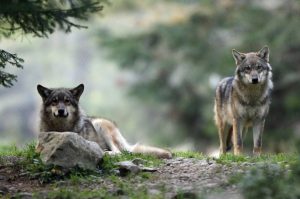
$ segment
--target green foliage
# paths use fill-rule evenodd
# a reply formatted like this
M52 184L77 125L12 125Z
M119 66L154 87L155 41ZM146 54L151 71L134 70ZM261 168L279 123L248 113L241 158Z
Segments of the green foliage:
M217 136L213 121L213 102L216 80L221 77L232 76L235 70L234 63L230 49L234 48L242 52L256 51L266 44L271 49L270 62L273 68L275 86L269 115L266 122L266 131L264 140L277 152L290 150L293 146L288 142L293 140L293 128L297 125L300 112L298 112L300 93L296 86L300 83L298 66L300 54L300 25L299 16L300 6L299 1L293 0L272 8L259 3L246 1L242 2L225 3L206 1L190 1L185 5L176 0L179 8L192 5L196 9L187 13L179 14L184 19L170 23L157 23L145 31L117 36L107 30L100 32L102 38L101 43L109 49L109 57L119 63L120 67L130 70L136 74L138 78L131 88L131 94L145 102L167 105L166 118L172 120L178 131L196 139L195 145L202 140L209 141ZM283 145L278 144L278 139L282 139L282 132L286 132ZM281 146L290 146L288 149ZM169 1L164 2L168 6Z
M269 155L265 155L258 157L251 157L253 158L245 157L239 157L238 160L233 158L232 156L224 156L220 158L222 163L228 164L232 161L237 162L242 161L259 163L252 168L244 174L239 174L232 176L229 180L229 184L237 184L246 199L258 198L265 199L295 199L300 197L300 193L299 189L300 183L300 162L299 153L295 154L287 154Z
M12 82L15 81L16 81L17 76L6 72L1 70L2 69L4 69L7 64L9 64L18 68L22 68L24 67L20 64L24 62L24 60L18 57L17 56L16 54L12 54L3 50L0 50L0 85L2 85L5 87L9 87L13 85Z
M299 187L300 183L299 178L299 173L296 172L300 166L299 161L293 166L292 172L287 172L286 169L274 164L264 165L253 169L244 176L242 178L240 185L243 194L246 199L258 198L265 199L273 198L276 199L291 199L300 197Z
M17 32L27 34L32 34L38 37L46 37L50 34L54 32L55 28L59 27L66 32L70 32L73 27L78 28L82 28L86 26L79 25L75 23L70 20L71 18L75 19L86 20L90 14L103 10L103 0L91 0L85 1L81 0L75 1L68 0L58 1L49 1L37 0L35 1L25 0L19 1L21 0L13 1L5 0L1 2L0 10L1 26L1 30L0 34L4 36L8 37Z
M52 1L36 0L35 1L29 0L18 0L14 1L6 0L0 1L0 40L2 36L9 37L17 33L22 34L29 34L38 37L48 37L48 35L53 33L57 27L61 29L67 33L71 31L72 28L87 28L72 21L72 19L83 20L87 20L90 14L101 11L103 8L103 4L107 0L77 0L79 1L66 0L60 1L56 0ZM18 76L4 71L7 64L22 68L22 64L23 60L15 55L0 49L0 85L7 87L11 87Z
M188 151L182 152L184 151L179 151L174 153L175 157L180 157L189 158L204 159L209 158L201 153L192 151Z

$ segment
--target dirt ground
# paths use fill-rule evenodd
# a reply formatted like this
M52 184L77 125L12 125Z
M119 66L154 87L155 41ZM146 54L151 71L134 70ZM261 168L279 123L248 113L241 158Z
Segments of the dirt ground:
M147 192L150 196L163 195L164 198L179 198L179 192L183 198L198 198L202 196L209 199L218 198L224 198L238 199L242 197L235 185L228 183L228 180L233 174L242 173L250 166L250 163L242 165L233 164L229 165L224 165L216 163L214 160L202 160L191 158L183 158L179 157L165 161L158 168L158 170L152 173L150 178L145 180L139 175L131 175L130 177L126 176L126 182L136 188L143 187L147 187ZM41 184L38 179L32 179L32 177L28 177L27 173L14 165L15 160L12 158L4 165L0 165L0 197L9 198L17 194L21 198L32 198L32 193L45 193L57 189L57 187L74 188L74 184L69 181L71 180L61 180L54 182ZM117 183L107 178L95 176L93 180L89 180L79 183L79 189L97 190L99 188L104 188L111 193L120 191ZM52 186L55 182L56 186Z

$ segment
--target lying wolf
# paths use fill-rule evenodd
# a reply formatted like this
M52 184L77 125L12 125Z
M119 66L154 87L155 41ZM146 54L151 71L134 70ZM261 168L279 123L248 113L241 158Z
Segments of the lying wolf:
M241 153L243 148L242 137L243 129L253 126L253 136L254 144L253 153L258 155L261 153L262 143L262 135L266 116L267 116L271 99L271 92L273 88L272 77L272 69L269 63L269 47L263 47L259 52L241 53L234 50L232 51L236 64L235 76L226 78L221 81L217 87L216 92L215 105L214 109L215 113L215 119L219 134L220 146L220 155L231 149L231 143L233 140L234 154L237 155Z
M130 145L121 134L116 124L109 120L101 118L94 118L85 115L79 105L79 99L84 90L84 85L82 84L72 89L60 88L49 89L38 84L37 89L43 101L40 117L40 133L52 131L63 132L68 131L77 133L87 140L96 142L102 149L110 154L117 154L125 151L135 153L151 154L161 158L171 158L172 154L166 150L154 147L135 144L137 145Z

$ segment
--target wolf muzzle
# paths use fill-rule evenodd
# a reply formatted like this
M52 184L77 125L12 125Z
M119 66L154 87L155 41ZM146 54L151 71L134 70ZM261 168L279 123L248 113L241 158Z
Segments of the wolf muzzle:
M256 84L260 82L259 81L258 77L252 77L252 84Z
M64 118L68 117L69 114L68 113L66 109L62 108L59 109L55 112L54 113L55 118L56 117L60 117Z

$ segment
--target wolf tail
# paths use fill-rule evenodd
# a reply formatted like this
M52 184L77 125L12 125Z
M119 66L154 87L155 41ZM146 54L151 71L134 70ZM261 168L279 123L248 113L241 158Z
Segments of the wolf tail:
M102 119L95 119L92 121L94 126L97 131L103 131L104 128L107 133L101 133L111 151L114 153L121 153L122 151L126 151L134 153L138 153L147 154L153 155L159 158L172 158L172 154L170 151L163 149L155 147L142 145L138 144L133 145L129 144L115 124L108 120Z
M130 145L127 141L123 136L118 128L116 128L114 132L114 136L115 136L114 142L118 147L120 150L121 151L127 151L133 153L137 153L153 155L159 158L168 159L172 158L172 153L169 151L168 150L156 147L144 145L142 145L138 143L134 145Z
M153 155L159 158L168 159L172 158L172 153L169 151L168 150L156 147L144 145L142 145L138 143L134 145L130 145L127 141L122 135L118 129L117 128L116 134L117 139L115 141L119 147L121 151L127 151L133 153L137 153Z
M149 146L137 144L136 144L132 146L131 151L133 153L137 153L148 154L153 155L159 158L169 159L172 158L172 153L169 151L161 148Z

